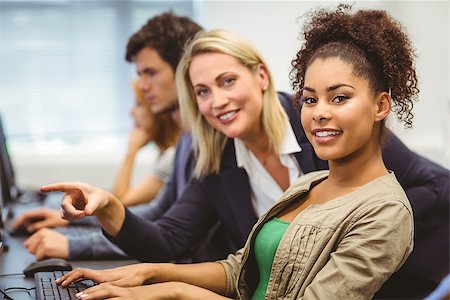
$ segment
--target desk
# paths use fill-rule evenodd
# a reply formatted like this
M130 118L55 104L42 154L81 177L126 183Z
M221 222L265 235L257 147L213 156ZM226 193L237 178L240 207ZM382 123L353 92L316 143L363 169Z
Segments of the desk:
M35 262L35 258L22 245L26 238L24 237L8 237L9 250L0 254L0 275L13 274L20 274L24 268L33 262ZM128 259L130 260L107 260L85 261L72 261L70 262L74 268L80 267L98 269L103 269L121 266L136 263L136 260ZM0 277L0 286L4 291L6 288L17 287L31 288L35 287L34 278L26 278L22 275L16 275L12 276L4 276ZM35 290L31 290L29 296L25 290L9 290L7 294L14 299L36 299ZM3 299L3 295L0 294L0 299Z
M12 236L6 235L6 242L10 249L0 254L0 287L3 291L8 288L14 287L33 288L35 287L34 278L25 278L22 274L23 269L27 267L30 264L36 261L33 255L28 252L23 245L23 243L27 237ZM71 261L70 262L74 269L79 267L97 269L105 269L136 263L136 260L128 259L123 259L119 260ZM27 290L8 290L7 295L16 300L36 299L36 293L34 289L27 293ZM0 300L3 300L3 296L0 292ZM8 274L12 276L3 276Z

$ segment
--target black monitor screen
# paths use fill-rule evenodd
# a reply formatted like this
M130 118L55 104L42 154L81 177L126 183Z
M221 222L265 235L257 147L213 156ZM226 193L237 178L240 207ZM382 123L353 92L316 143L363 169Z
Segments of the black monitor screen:
M2 173L0 177L1 177L2 193L4 203L9 203L14 201L17 197L18 191L15 182L13 167L10 158L7 147L7 141L5 132L2 123L1 114L0 117L0 164L1 168L0 172Z

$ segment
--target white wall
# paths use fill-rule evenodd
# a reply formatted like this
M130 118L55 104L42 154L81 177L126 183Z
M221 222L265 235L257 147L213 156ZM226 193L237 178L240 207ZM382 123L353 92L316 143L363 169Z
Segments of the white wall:
M417 66L420 82L420 95L418 103L414 108L415 117L412 130L404 130L395 120L391 120L390 126L410 148L446 166L450 166L449 156L450 136L449 59L449 1L355 1L355 8L379 8L387 10L405 26L418 53ZM290 62L300 45L298 38L303 23L300 17L313 8L320 7L329 7L334 8L340 2L322 1L204 1L199 4L198 19L203 26L208 29L223 28L236 32L250 40L265 56L274 75L279 90L291 91L288 76L290 69Z
M441 164L450 167L450 139L449 54L449 1L365 1L356 3L355 7L384 8L404 24L417 50L417 67L420 80L420 98L415 108L414 126L412 130L405 131L392 120L393 129L408 146L419 153ZM271 68L279 90L291 91L288 76L290 69L290 62L300 45L298 38L302 21L297 19L311 8L326 5L334 8L338 2L300 1L196 1L197 14L196 19L207 29L223 28L236 32L249 39L265 56ZM81 154L41 156L37 159L33 156L14 157L18 180L21 185L34 186L60 180L83 180L106 188L111 186L123 151L94 155ZM151 156L141 156L136 180L143 176L151 164Z

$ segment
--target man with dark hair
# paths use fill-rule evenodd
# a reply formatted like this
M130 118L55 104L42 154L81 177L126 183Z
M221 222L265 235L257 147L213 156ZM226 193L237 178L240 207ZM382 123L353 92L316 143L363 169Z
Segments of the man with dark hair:
M170 13L164 13L150 19L140 30L131 36L128 42L125 57L128 62L135 62L140 81L141 89L144 93L147 100L151 103L152 109L155 114L162 113L169 111L177 111L177 96L175 84L175 71L184 49L184 45L198 32L202 29L201 27L186 17L180 17Z

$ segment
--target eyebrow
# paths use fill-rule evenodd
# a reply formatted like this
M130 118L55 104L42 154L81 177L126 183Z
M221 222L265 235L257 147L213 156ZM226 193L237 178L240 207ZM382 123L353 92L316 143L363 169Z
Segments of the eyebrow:
M327 88L327 92L329 92L337 89L341 87L349 87L353 89L355 89L354 87L348 84L343 83L339 83L331 86ZM315 89L305 86L302 88L307 91L314 92L316 92Z
M219 82L222 77L228 73L229 73L229 71L225 71L227 72L224 72L215 77L214 80L215 82ZM205 84L201 83L196 83L198 84L193 85L194 88L198 86L205 86Z
M147 73L153 71L155 71L155 69L151 67L146 67L140 70L136 70L136 73L139 75L143 75L141 74Z

